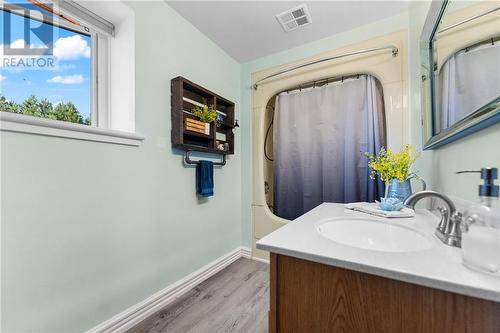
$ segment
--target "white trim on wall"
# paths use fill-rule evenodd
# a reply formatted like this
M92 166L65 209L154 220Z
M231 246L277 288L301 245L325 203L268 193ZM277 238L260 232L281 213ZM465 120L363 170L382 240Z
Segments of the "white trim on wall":
M0 130L3 131L25 133L74 139L118 144L134 146L139 146L145 137L132 133L115 130L99 128L90 126L49 119L39 118L26 115L4 112L0 112Z
M225 268L238 259L242 257L251 259L251 250L246 247L239 247L215 260L196 271L149 297L138 304L134 305L122 312L89 330L87 333L115 333L124 332L136 325L159 310L172 302L196 286Z
M250 254L249 258L256 261L262 262L268 264L270 264L270 260L269 259L259 258L261 257L251 256Z

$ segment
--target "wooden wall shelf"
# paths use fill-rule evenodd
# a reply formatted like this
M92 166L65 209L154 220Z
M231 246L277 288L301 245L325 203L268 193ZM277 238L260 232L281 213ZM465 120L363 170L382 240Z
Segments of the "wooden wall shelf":
M171 139L173 147L182 150L189 150L222 154L234 154L234 135L233 130L235 126L234 112L235 104L221 96L214 93L182 77L177 77L171 80ZM206 134L190 131L185 129L185 124L186 118L197 119L192 113L193 107L202 105L215 105L218 112L218 120L210 123L210 134ZM223 145L226 144L227 149L222 150L218 148L218 143Z

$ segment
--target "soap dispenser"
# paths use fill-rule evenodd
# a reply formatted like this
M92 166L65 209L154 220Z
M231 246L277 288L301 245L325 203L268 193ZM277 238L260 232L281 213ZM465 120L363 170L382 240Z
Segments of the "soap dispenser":
M464 212L464 221L461 226L462 236L462 246L463 264L468 268L482 272L496 275L500 275L500 209L499 186L494 184L494 180L498 177L498 168L483 168L479 171L462 171L457 173L462 173L475 172L480 173L483 184L479 186L479 195L480 203L471 207Z

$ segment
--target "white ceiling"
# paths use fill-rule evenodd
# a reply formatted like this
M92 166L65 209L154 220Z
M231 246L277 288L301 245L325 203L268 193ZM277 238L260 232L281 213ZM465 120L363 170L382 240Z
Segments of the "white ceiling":
M305 1L311 13L313 23L287 33L283 31L274 15L299 5L305 2L273 1L166 1L169 5L240 63L249 61L338 33L406 11L409 5L409 0L404 1Z

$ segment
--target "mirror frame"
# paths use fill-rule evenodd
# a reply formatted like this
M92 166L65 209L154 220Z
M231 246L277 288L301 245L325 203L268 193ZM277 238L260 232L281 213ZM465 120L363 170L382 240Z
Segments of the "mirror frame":
M420 41L421 71L422 118L423 132L424 150L435 149L478 131L492 125L500 122L500 97L470 114L450 127L434 135L433 125L436 108L434 92L435 80L433 70L433 38L437 30L449 0L433 0L430 6L422 31Z

